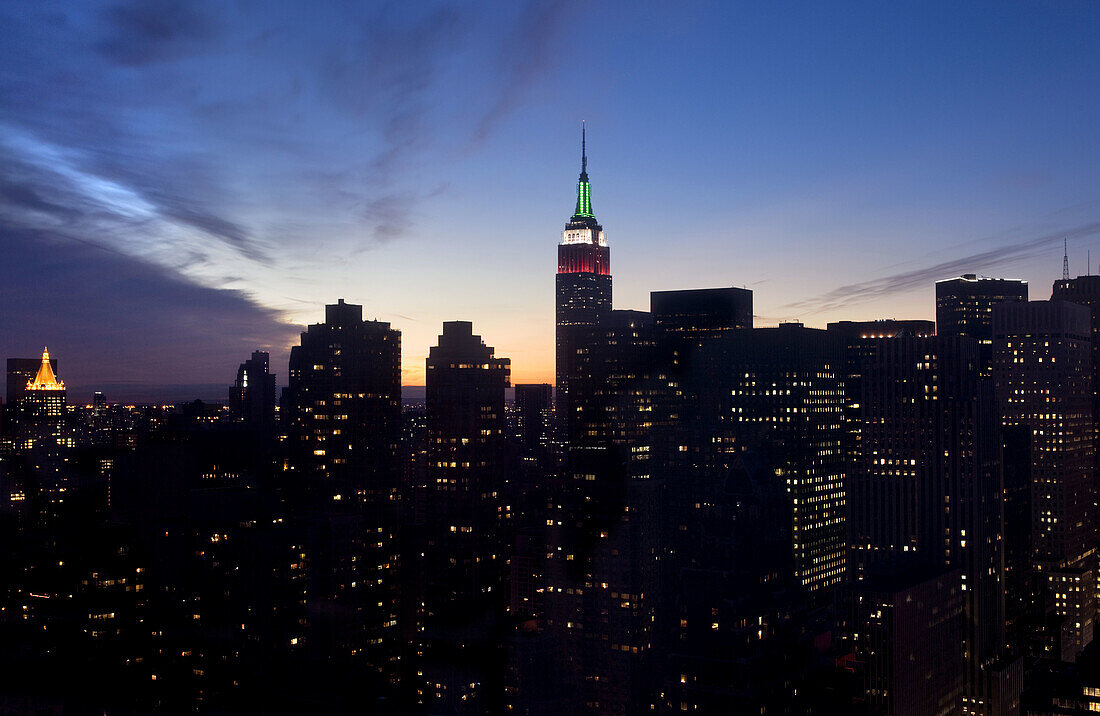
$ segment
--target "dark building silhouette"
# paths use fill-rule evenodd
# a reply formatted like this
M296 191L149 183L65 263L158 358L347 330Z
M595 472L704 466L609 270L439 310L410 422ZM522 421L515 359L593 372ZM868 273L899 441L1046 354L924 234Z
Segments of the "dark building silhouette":
M553 405L553 387L549 384L515 384L514 401L517 427L520 440L525 449L533 453L548 450L551 439L551 425Z
M582 163L577 192L577 201L574 213L562 234L562 241L558 248L558 267L556 279L556 388L557 419L564 427L573 416L569 401L572 384L578 374L578 356L583 354L585 337L589 328L598 324L602 317L610 311L612 306L612 285L609 248L605 239L603 229L598 223L592 210L585 143L582 129Z
M972 339L953 336L898 337L873 341L861 362L859 405L860 441L856 459L851 465L848 496L852 568L856 578L889 577L891 569L910 570L916 567L932 574L958 569L964 606L963 635L944 660L964 655L964 702L973 713L989 713L983 707L992 701L990 689L1000 682L1004 643L1002 485L999 457L1000 446L991 385L979 377L979 345ZM918 671L896 675L896 687L906 678L923 679ZM848 625L856 635L870 631L870 623ZM870 694L878 688L871 679L866 686Z
M547 577L547 626L556 634L572 687L563 708L602 713L632 713L653 707L655 698L652 667L656 602L658 541L656 526L658 490L651 468L650 447L656 392L660 390L661 361L648 312L613 311L585 335L583 352L578 355L578 371L569 400L575 412L568 426L568 448L561 476L552 485Z
M844 348L844 367L846 403L844 412L846 433L844 449L848 466L854 466L859 459L860 432L861 428L860 409L862 404L861 387L861 373L863 360L874 353L874 347L878 341L901 336L930 336L935 334L935 325L933 321L884 319L868 321L843 321L828 323L827 328L828 332L838 337ZM849 567L854 567L857 563L850 560ZM848 479L852 477L850 469Z
M994 376L1001 421L1006 431L1030 432L1030 547L1034 576L1032 601L1034 621L1043 632L1032 641L1039 656L1071 662L1093 638L1095 611L1096 495L1094 468L1093 395L1091 364L1091 316L1088 307L1057 300L1045 302L1016 302L999 304L993 311L995 349Z
M1063 300L1086 306L1091 310L1091 329L1092 343L1091 366L1093 389L1092 393L1093 405L1094 442L1100 436L1100 276L1086 275L1071 279L1063 279L1054 282L1051 300ZM1094 455L1095 469L1100 469L1100 450Z
M912 716L961 713L964 682L963 654L960 645L964 636L964 592L959 570L933 572L926 568L899 565L890 568L882 575L872 573L853 587L854 597L850 602L850 621L864 626L856 636L856 655L867 685L864 696L870 713Z
M229 405L235 416L251 427L263 431L273 430L276 412L276 376L269 371L269 354L265 351L254 351L250 359L239 366L234 384L230 390Z
M42 365L42 358L7 358L7 369L6 400L9 405L14 403L22 398L28 384L35 379ZM49 358L52 373L58 374L59 367L57 358Z
M994 305L1008 301L1028 301L1028 283L1022 280L981 277L974 274L965 274L961 277L936 281L936 316L937 334L966 336L979 341L982 377L992 376L993 345L992 324L992 309Z
M494 350L474 334L468 321L445 322L437 345L430 349L426 368L427 451L426 538L423 554L423 624L417 662L417 679L420 698L431 713L497 713L502 707L504 692L504 633L508 600L505 586L510 508L505 499L509 474L505 460L505 392L509 383L510 359L494 357Z
M1002 426L1003 502L1002 506L1004 543L1003 550L1006 643L1020 653L1027 637L1028 623L1033 614L1032 601L1034 591L1032 565L1032 485L1032 429L1025 425Z
M119 585L116 605L136 596L146 609L140 622L129 627L140 635L140 660L128 667L143 677L153 706L175 710L303 709L303 703L317 707L338 695L334 690L314 701L318 694L304 695L306 687L336 684L306 669L301 659L311 636L304 599L313 597L307 586L306 549L278 494L271 486L271 463L266 452L239 426L227 420L211 425L197 412L144 438L134 452L123 455L112 479L112 519L131 533L134 566L128 575L97 570L91 575L106 585ZM145 584L141 594L122 593L124 586L139 580ZM332 670L339 673L341 660L334 652ZM102 603L99 613L110 612L112 603Z
M375 697L397 682L402 648L399 626L400 526L401 466L398 460L401 431L400 334L386 323L362 320L362 307L341 301L326 307L326 323L310 325L291 352L289 385L284 395L287 447L286 468L282 476L302 548L298 564L306 570L306 622L299 644L315 669L336 685L360 679Z
M721 340L704 343L698 358L697 398L722 407L712 412L721 422L708 432L720 447L763 446L780 461L774 465L775 477L785 485L792 504L792 551L797 582L806 592L830 591L843 581L847 550L846 529L845 463L842 450L845 389L843 375L843 353L840 342L825 331L805 328L800 324L786 324L773 328L734 332Z
M1094 642L1082 652L1076 662L1071 664L1054 662L1040 664L1031 678L1027 690L1023 695L1020 713L1024 716L1080 716L1100 712L1100 644Z
M42 365L42 358L8 358L6 362L6 406L4 414L4 421L1 426L9 435L14 424L19 418L22 398L26 390L27 385L35 379ZM51 371L57 376L59 369L59 364L57 358L50 358Z
M331 506L362 501L377 495L388 496L394 489L395 462L400 431L400 334L387 323L362 320L362 306L344 303L342 299L337 304L326 306L326 322L312 325L302 335L301 344L291 349L289 386L286 392L286 420L290 437L291 470L302 474L291 478L297 486L304 487L319 504Z
M724 288L655 291L650 294L650 309L656 329L688 339L696 339L717 333L744 328L752 328L753 318L753 296L750 290L732 287Z
M931 336L936 334L934 321L918 319L880 319L865 321L840 321L827 323L827 330L843 336L849 348L857 341L868 341L905 336Z
M791 324L775 328L726 331L711 340L700 340L680 361L685 368L671 372L671 390L658 393L653 445L654 470L661 484L661 560L663 577L656 658L664 710L693 712L768 712L790 708L822 668L821 650L829 639L833 598L846 573L844 459L842 452L844 391L841 342L826 332Z

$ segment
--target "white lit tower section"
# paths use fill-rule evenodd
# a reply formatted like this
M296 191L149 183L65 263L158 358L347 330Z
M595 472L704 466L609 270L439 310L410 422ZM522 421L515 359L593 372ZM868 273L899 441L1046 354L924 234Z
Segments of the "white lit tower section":
M577 375L577 350L584 345L591 331L612 308L612 288L609 250L602 227L598 223L592 211L589 180L586 169L587 164L585 131L582 124L582 165L577 188L577 199L575 211L562 234L562 241L558 248L558 268L556 280L556 399L558 418L561 424L567 427L570 384L582 377Z

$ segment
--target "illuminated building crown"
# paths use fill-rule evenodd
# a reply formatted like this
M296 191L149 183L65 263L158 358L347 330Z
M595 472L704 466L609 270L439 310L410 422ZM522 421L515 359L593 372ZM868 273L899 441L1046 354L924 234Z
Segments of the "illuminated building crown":
M58 380L53 371L48 353L48 349L44 348L41 365L35 378L26 385L27 390L64 390L64 385L63 381Z
M572 220L577 221L588 219L595 223L595 217L591 205L589 178L586 170L587 166L586 147L586 128L582 121L582 165L578 183L576 208Z

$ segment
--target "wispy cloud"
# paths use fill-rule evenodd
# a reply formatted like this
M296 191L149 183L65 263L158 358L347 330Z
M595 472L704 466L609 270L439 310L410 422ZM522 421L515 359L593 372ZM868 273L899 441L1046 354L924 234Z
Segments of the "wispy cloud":
M0 210L10 223L30 229L63 229L72 236L97 236L96 245L113 244L115 249L134 255L146 255L148 251L170 252L173 245L179 245L180 250L203 253L201 241L196 241L196 232L225 244L251 260L265 263L268 259L250 240L245 230L231 221L204 211L200 202L188 200L161 188L146 194L113 178L82 168L77 150L63 149L0 125ZM191 235L191 240L180 244L180 233Z
M202 11L197 0L162 0L152 3L141 0L126 0L103 9L103 18L107 26L106 35L97 45L98 51L107 59L122 66L135 67L178 58L202 49L214 36L216 14Z
M996 268L1049 253L1051 248L1066 239L1076 239L1100 234L1100 222L1092 222L1066 229L1040 235L931 265L837 288L815 297L788 304L783 307L801 315L811 315L833 311L853 305L861 304L928 286L936 280L951 278L963 273L990 272Z
M551 55L550 50L554 41L558 37L569 14L578 3L574 0L535 0L527 3L517 24L511 33L506 35L498 54L498 65L504 75L495 100L476 126L472 138L475 144L485 141L500 120L514 110L539 75L547 70Z

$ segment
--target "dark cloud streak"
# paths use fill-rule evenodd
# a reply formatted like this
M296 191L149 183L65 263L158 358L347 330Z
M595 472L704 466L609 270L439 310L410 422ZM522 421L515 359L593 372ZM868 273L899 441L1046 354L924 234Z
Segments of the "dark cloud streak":
M1037 257L1065 239L1082 238L1100 233L1100 222L1091 222L1068 229L1041 235L932 265L834 289L819 296L783 306L795 313L810 314L828 312L929 286L937 280L954 277L964 273L978 273L1023 260Z
M566 18L576 4L576 0L550 0L546 2L535 0L527 4L516 29L501 46L498 59L498 66L505 75L495 101L478 123L473 132L472 141L475 145L485 141L500 120L516 108L524 95L537 78L549 68L551 44L559 35Z
M108 60L126 67L141 67L160 62L177 59L204 48L215 35L214 19L217 13L200 11L197 0L159 0L153 3L146 0L130 0L107 7L102 14L108 27L107 36L97 44L98 51Z

